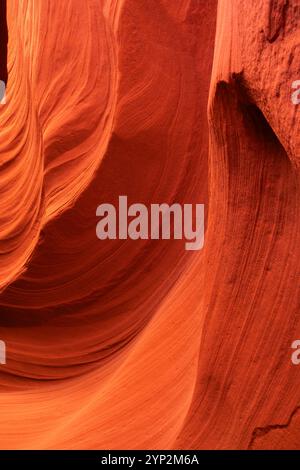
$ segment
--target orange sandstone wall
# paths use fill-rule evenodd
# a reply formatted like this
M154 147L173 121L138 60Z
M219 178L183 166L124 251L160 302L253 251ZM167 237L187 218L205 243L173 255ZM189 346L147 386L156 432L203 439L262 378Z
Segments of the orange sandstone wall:
M290 359L292 341L299 336L300 214L299 165L299 108L291 104L291 83L300 78L299 50L300 0L64 0L7 0L8 49L1 55L1 71L8 68L7 104L0 107L0 336L7 344L7 364L0 366L0 446L4 449L195 449L299 448L300 428L298 389L300 374ZM197 252L184 251L184 241L97 240L95 208L104 201L117 204L118 196L126 194L130 203L205 203L207 218L204 250ZM0 45L5 50L5 34Z

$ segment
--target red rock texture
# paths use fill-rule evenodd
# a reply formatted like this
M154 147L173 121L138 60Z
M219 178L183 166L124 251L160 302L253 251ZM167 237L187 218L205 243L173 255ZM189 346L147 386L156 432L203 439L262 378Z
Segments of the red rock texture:
M0 366L0 446L5 449L145 449L168 448L227 449L296 449L300 440L299 390L300 372L291 362L291 344L300 334L299 313L300 201L299 178L299 107L291 104L291 83L300 78L299 50L300 0L84 0L7 0L8 47L6 52L4 13L1 17L1 80L8 70L7 104L0 107L0 313L0 338L7 344L7 364ZM120 194L127 194L130 202L205 203L208 210L205 245L201 252L185 252L184 241L113 240L100 242L95 235L97 205L103 202L116 203Z

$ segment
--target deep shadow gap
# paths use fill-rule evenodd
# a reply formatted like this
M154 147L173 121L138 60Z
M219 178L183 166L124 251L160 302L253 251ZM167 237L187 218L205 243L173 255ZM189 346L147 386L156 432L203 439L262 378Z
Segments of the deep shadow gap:
M0 78L7 86L8 74L7 64L8 42L8 37L7 14L7 0L0 0Z

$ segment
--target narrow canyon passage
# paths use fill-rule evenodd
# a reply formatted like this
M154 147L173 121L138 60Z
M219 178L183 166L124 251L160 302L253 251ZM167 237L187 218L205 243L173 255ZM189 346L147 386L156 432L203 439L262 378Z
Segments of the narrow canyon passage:
M0 80L4 81L7 85L8 74L7 67L7 56L8 38L7 15L7 0L0 0Z
M7 449L256 449L298 448L300 440L300 368L291 364L291 343L300 337L300 107L291 101L292 84L300 80L299 50L300 0L8 0L0 0L0 80L8 83L5 107L0 105L0 339L6 347L6 364L0 364L0 446ZM97 239L97 208L100 204L118 205L119 196L126 196L129 204L205 204L206 228L203 251L188 252L183 239Z

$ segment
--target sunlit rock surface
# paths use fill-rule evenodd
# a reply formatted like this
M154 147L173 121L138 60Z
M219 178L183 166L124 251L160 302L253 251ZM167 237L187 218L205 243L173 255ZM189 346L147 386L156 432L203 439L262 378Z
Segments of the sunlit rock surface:
M0 105L0 338L7 343L7 365L0 365L0 444L2 449L132 449L197 448L202 449L299 448L300 432L299 398L300 372L290 361L292 341L300 336L299 311L300 240L299 145L299 108L291 103L292 81L300 79L299 57L300 0L238 0L7 0L8 47L6 52L5 14L1 16L0 79L6 82L6 104ZM205 248L195 253L184 250L184 241L117 240L99 241L96 236L96 207L103 202L116 203L124 193L131 203L205 203L207 214Z

